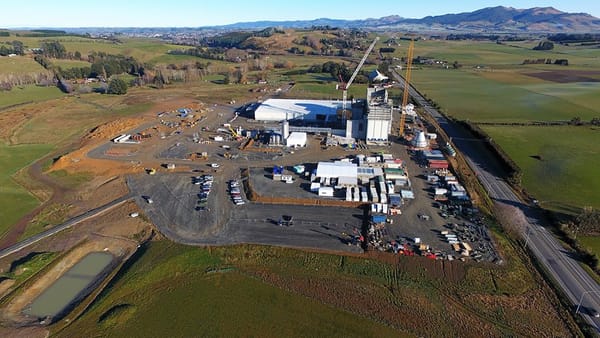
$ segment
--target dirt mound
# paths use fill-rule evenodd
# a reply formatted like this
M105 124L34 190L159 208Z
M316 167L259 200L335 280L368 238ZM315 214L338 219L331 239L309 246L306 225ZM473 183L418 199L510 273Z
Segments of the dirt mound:
M92 140L99 139L106 140L133 128L140 124L145 120L142 118L119 118L121 119L114 120L99 126L91 130L89 134L85 136L85 140Z

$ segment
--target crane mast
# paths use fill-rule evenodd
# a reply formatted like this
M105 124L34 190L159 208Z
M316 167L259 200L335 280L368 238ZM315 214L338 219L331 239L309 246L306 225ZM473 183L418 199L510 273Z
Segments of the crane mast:
M379 39L377 36L368 48L363 57L359 63L351 77L346 84L342 84L343 95L342 100L342 111L345 117L345 113L347 102L347 91L350 86L353 82L358 73L364 64L369 55L373 49L375 45Z
M408 103L409 94L410 86L410 81L412 68L412 64L414 49L414 40L411 39L408 50L407 56L406 71L405 78L403 95L401 108L402 108L400 120L399 132L400 136L404 136L404 127L405 123L406 107Z

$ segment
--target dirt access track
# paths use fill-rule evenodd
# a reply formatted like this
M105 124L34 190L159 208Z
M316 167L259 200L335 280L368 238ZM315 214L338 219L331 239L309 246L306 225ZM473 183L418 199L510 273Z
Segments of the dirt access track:
M20 326L37 323L37 318L29 318L22 314L22 310L27 306L67 271L89 253L103 251L110 252L118 262L129 256L137 247L138 243L132 240L120 238L98 235L93 235L72 249L50 267L46 272L41 271L43 275L37 277L33 283L18 295L2 309L1 319L3 323L13 326Z

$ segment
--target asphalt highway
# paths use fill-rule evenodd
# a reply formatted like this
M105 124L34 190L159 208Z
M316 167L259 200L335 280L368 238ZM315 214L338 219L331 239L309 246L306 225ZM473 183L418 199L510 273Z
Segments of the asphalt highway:
M501 168L495 156L483 146L482 141L474 139L472 135L460 127L450 122L426 101L422 95L411 86L409 94L426 113L432 116L452 139L454 144L465 157L491 198L497 201L512 205L520 209L524 214L528 222L523 230L523 236L527 239L525 243L573 304L573 309L583 316L587 322L595 328L596 332L600 332L600 319L591 315L596 311L600 314L600 285L584 270L571 252L564 248L540 222L535 209L522 201L512 190L507 182L501 178L497 168ZM393 72L395 78L398 83L403 84L404 80L397 73Z

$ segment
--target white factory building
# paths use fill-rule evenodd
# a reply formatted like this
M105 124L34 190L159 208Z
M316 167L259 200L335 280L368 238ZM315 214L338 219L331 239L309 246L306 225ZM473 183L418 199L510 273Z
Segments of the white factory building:
M354 102L348 102L346 107L351 113L342 114L342 102L335 100L274 99L269 99L261 103L254 112L255 119L259 121L289 121L290 126L282 134L285 140L295 132L309 131L307 126L317 129L321 132L327 128L331 134L351 139L365 140L368 144L384 144L388 142L388 138L391 131L393 110L392 101L388 99L387 89L380 87L368 87L366 100L361 100ZM296 141L295 137L292 141Z
M305 120L308 121L334 121L337 117L337 112L342 102L330 100L311 100L289 99L268 99L259 105L254 114L256 120L263 121Z

